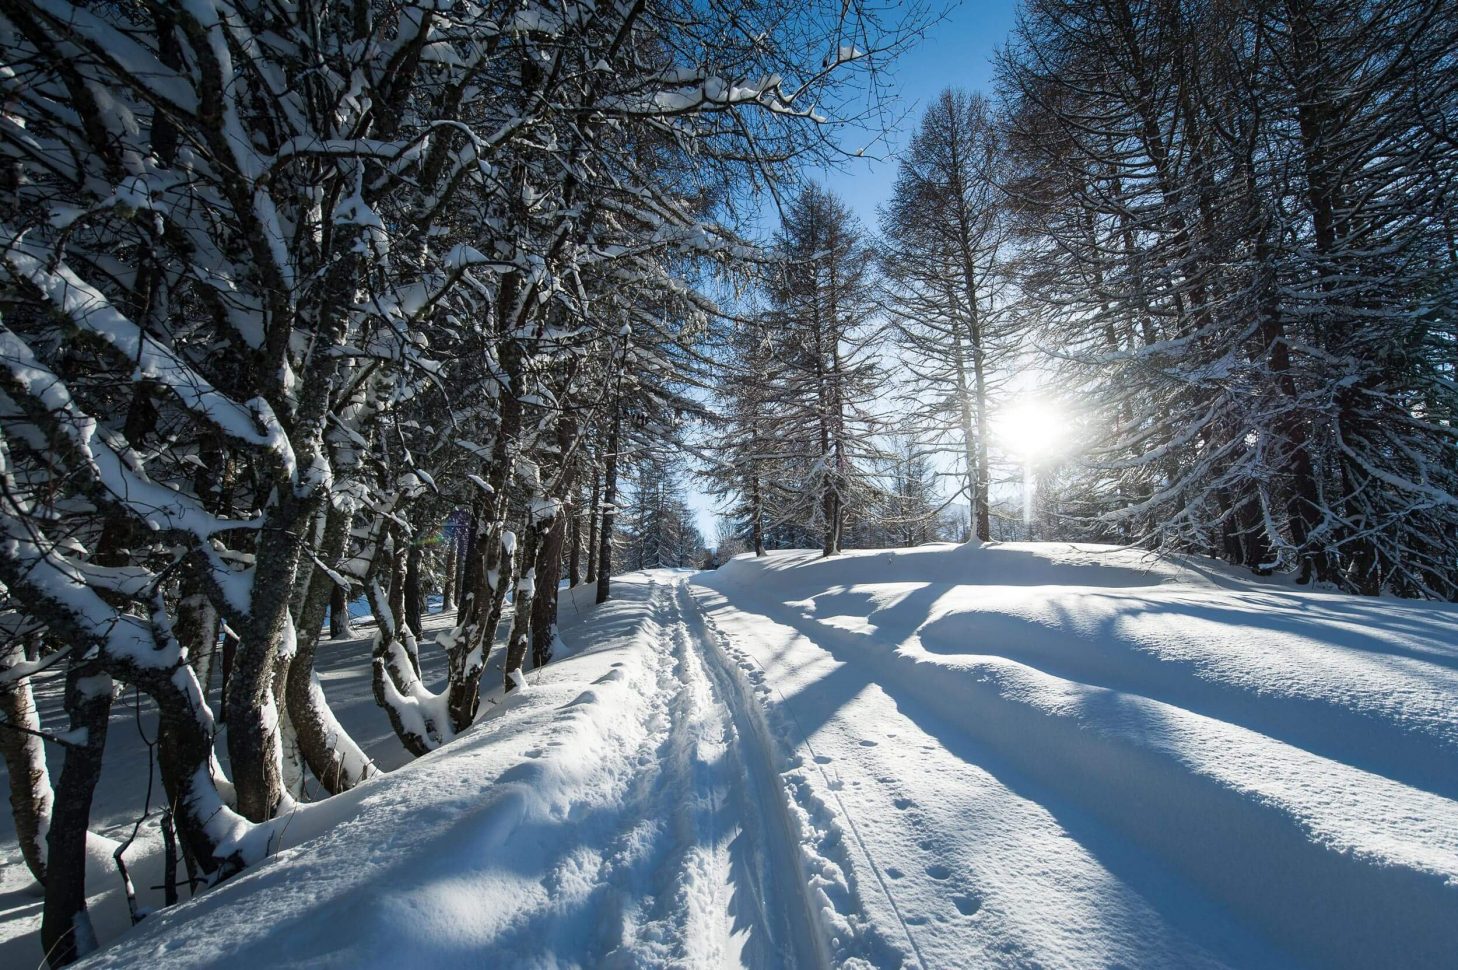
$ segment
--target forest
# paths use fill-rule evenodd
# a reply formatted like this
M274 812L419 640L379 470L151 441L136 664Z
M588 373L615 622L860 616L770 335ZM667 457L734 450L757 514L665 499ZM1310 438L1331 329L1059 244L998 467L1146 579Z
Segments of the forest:
M55 968L93 952L86 849L103 756L124 695L145 698L162 792L141 814L166 847L166 904L198 895L265 859L300 800L344 794L382 772L336 717L315 663L324 644L370 627L359 665L402 750L419 758L466 734L485 714L483 695L515 692L559 653L558 598L580 586L607 603L621 574L659 567L714 567L741 553L848 550L1033 538L1203 556L1318 590L1434 601L1458 600L1458 23L1447 0L1023 0L987 91L968 91L956 77L908 115L889 200L869 225L820 176L853 158L860 133L891 122L890 76L943 14L922 4L668 0L4 0L0 24L0 738L19 853L44 894L41 949ZM1007 418L1031 393L1060 426L1061 447L1041 453L1004 438L1037 430ZM724 515L707 536L691 498L704 491ZM431 612L454 615L434 641L423 630ZM62 698L63 717L40 717L44 692Z

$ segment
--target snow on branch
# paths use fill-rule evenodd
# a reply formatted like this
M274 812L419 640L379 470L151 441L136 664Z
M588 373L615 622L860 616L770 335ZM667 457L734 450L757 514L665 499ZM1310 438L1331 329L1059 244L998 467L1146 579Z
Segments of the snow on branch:
M85 283L61 262L49 267L43 250L0 223L0 241L6 265L14 276L31 284L49 304L86 335L94 337L135 365L134 379L153 381L170 391L182 407L230 439L271 452L289 479L297 477L294 455L288 439L268 403L260 397L241 405L222 393L184 361L122 314L102 293Z
M261 520L223 520L206 511L196 499L146 478L144 474L104 440L98 421L77 406L64 382L37 360L28 346L12 331L0 324L0 385L15 406L45 432L50 445L72 470L83 474L85 488L96 501L125 510L155 531L177 531L191 534L200 544L227 530L258 528ZM77 572L78 582L85 579Z

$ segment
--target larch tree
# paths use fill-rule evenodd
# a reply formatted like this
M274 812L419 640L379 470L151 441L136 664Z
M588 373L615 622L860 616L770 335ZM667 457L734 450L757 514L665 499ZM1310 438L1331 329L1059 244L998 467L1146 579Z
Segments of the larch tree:
M810 183L787 204L777 239L768 290L769 315L776 365L766 378L774 388L776 458L781 474L794 483L795 499L784 513L820 530L822 554L829 556L839 553L848 510L866 503L875 488L868 462L880 452L874 438L877 421L870 408L880 386L881 366L875 354L874 252L846 205L822 187Z
M1110 537L1217 555L1259 570L1292 569L1301 577L1357 591L1453 597L1458 480L1451 404L1452 236L1443 201L1451 189L1455 145L1448 137L1458 100L1450 69L1456 28L1432 0L1191 6L1167 0L1117 0L1093 5L1039 0L1027 4L1000 71L1009 98L1024 306L1055 355L1065 387L1080 389L1098 430L1086 451L1080 504Z
M1005 150L988 100L979 95L948 88L928 107L900 162L893 195L882 211L883 257L888 292L885 303L896 325L913 394L912 410L932 440L946 443L963 465L965 479L962 492L973 507L974 536L981 541L989 540L989 419L996 367L1005 359L1008 341L1009 229L1003 183L1006 178Z

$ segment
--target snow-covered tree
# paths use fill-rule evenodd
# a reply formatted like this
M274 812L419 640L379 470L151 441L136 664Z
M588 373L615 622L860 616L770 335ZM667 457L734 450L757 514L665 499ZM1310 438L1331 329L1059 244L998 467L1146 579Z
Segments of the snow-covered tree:
M944 445L962 464L965 476L961 492L973 506L976 538L989 539L989 409L995 369L1007 352L1008 224L1004 196L1005 152L986 98L948 88L927 109L900 162L894 193L882 213L888 308L896 324L914 417L931 442Z
M6 211L0 223L0 480L0 605L7 632L0 689L10 723L28 722L27 679L64 669L72 736L52 803L30 743L7 746L13 778L33 778L21 808L48 837L45 858L45 949L58 966L90 948L83 869L87 820L115 683L140 688L160 710L159 764L189 870L211 883L259 858L308 770L328 793L345 790L378 770L333 716L313 666L321 626L362 588L376 617L375 693L405 747L420 754L470 726L507 595L515 602L504 675L519 676L530 644L545 663L555 596L565 514L585 463L608 454L629 393L669 401L676 353L711 311L697 278L750 252L725 224L732 196L754 181L782 179L797 156L826 152L821 111L877 44L898 42L872 15L836 4L790 12L738 1L709 7L655 2L606 7L527 3L296 3L80 4L14 2L0 11ZM441 688L417 648L425 584L437 583L430 540L447 520L466 523L456 565L462 594ZM227 710L227 772L213 757L214 722ZM46 645L32 656L15 650L29 636ZM212 662L226 637L230 662Z
M1061 380L1084 393L1099 435L1088 451L1086 494L1101 496L1090 510L1122 537L1220 555L1261 570L1279 568L1355 590L1449 597L1457 594L1458 462L1451 420L1453 262L1446 202L1452 186L1458 89L1450 80L1455 25L1432 0L1191 6L1166 0L1085 5L1059 0L1030 1L1000 73L1015 108L1010 138L1018 169L1014 192L1024 247L1024 306L1062 362Z
M878 421L870 408L881 388L881 368L876 352L877 325L873 289L874 254L856 220L843 203L825 189L809 183L788 203L777 239L768 291L767 323L774 367L763 377L773 389L775 476L793 491L781 517L820 530L823 555L839 553L847 512L866 504L874 489L870 461L879 453L874 437Z

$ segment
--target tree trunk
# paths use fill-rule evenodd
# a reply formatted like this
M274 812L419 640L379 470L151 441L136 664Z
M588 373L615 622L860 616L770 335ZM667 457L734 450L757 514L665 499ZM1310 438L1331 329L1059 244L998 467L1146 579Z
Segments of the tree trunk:
M205 699L209 693L213 670L217 666L220 629L220 617L217 610L207 598L203 585L194 570L184 573L180 583L180 598L173 632L182 646L187 652L188 662L193 668Z
M462 533L457 539L456 595L455 600L459 617L464 611L467 593L472 577L470 565L477 560L477 537L480 524L478 503L473 503L464 519L465 526Z
M296 652L287 674L284 703L303 762L328 793L335 794L348 790L376 772L372 763L354 740L338 723L329 706L315 669L318 641L326 608L344 610L330 604L344 601L343 588L320 566L316 564L296 632ZM319 562L333 566L342 558L347 544L350 520L349 512L331 505L318 553Z
M413 543L406 554L406 563L403 578L404 586L403 599L404 621L416 638L421 638L423 631L423 599L420 582L420 567L421 549Z
M540 668L550 661L557 633L557 613L562 562L567 528L567 516L564 510L559 510L546 533L540 553L535 592L532 602L532 669Z
M547 664L551 659L557 632L556 616L566 529L565 515L558 513L544 537L540 554L535 593L532 602L532 668L537 669Z
M600 534L598 542L597 569L598 568L596 602L600 604L609 600L612 568L612 544L617 488L618 453L621 431L621 418L619 404L615 402L612 422L605 459Z
M587 541L587 564L585 581L590 585L596 584L599 564L599 533L601 492L601 474L594 467L589 512L589 523Z
M974 493L972 499L975 534L981 542L990 541L990 479L987 442L988 434L988 407L985 368L985 352L978 300L975 266L964 226L963 263L965 296L968 301L968 340L972 361L972 391L974 400L975 452L970 456L973 461ZM964 367L959 348L957 365L960 371Z
M401 644L416 680L421 679L422 673L418 652L418 641L409 621L408 598L409 584L407 580L410 547L399 545L398 537L390 559L391 570L388 591L388 599L390 614L394 627L394 634Z
M290 622L288 606L302 540L287 537L287 532L304 527L312 517L281 511L272 516L260 535L250 599L251 612L236 625L239 639L226 688L228 715L227 747L240 813L252 822L262 822L272 817L284 794L278 737L279 725L272 698L276 662L286 623ZM282 504L296 504L287 497Z
M419 757L451 738L450 726L433 715L435 698L422 686L413 635L402 619L404 612L404 575L407 550L398 546L391 535L395 525L387 524L378 544L365 586L377 627L372 658L372 687L377 704L385 711L398 738L409 753Z
M452 531L447 543L446 559L444 566L444 578L442 584L442 612L449 612L455 608L455 597L458 537Z
M281 758L281 780L285 792L296 801L304 800L306 778L305 763L301 753L297 735L287 708L286 688L294 657L281 655L275 660L275 671L272 679L273 703L277 713L278 727L278 742Z
M977 436L976 459L977 495L975 507L976 534L981 541L990 541L990 479L987 442L988 432L986 387L982 355L980 351L974 351L974 379L977 401Z
M766 555L764 541L763 518L763 499L759 474L754 474L751 479L751 536L755 557L762 557Z
M38 883L45 885L46 841L53 804L53 796L42 739L37 735L41 727L31 688L30 678L26 677L13 684L0 688L0 755L4 758L10 783L10 802L20 849L29 870ZM25 640L16 638L0 647L0 673L7 671L25 659Z
M353 637L352 626L349 613L349 590L341 585L333 584L330 593L329 621L331 639L344 639Z
M961 335L954 325L952 329L954 371L957 385L959 415L961 427L967 496L974 528L967 537L969 542L975 534L982 542L988 539L975 524L980 521L976 513L979 506L979 482L977 448L978 437L972 411L971 394L967 372L967 364ZM990 515L987 530L990 536Z
M448 654L449 671L448 704L452 725L457 732L463 730L474 721L479 705L480 677L493 646L514 571L515 536L505 529L505 488L514 460L503 447L493 451L493 458L501 461L490 469L491 493L478 500L480 504L475 517L480 531L474 536L471 555L466 562L466 581Z
M42 945L51 968L67 965L93 951L97 945L86 905L86 848L92 799L100 774L112 699L113 681L95 661L70 665L66 676L65 707L69 715L73 743L67 747L57 789L55 807L48 836L47 865L41 935Z
M526 655L531 643L531 631L533 620L533 602L537 581L537 573L546 535L560 515L552 515L534 519L528 524L523 542L521 565L513 596L513 615L503 667L503 687L509 693L516 685L513 674L519 675L524 668Z
M569 589L576 587L582 581L581 568L581 558L583 538L581 524L582 509L578 508L573 510L570 520L569 532L567 540L568 548L568 571ZM580 501L580 491L575 495L575 501Z

